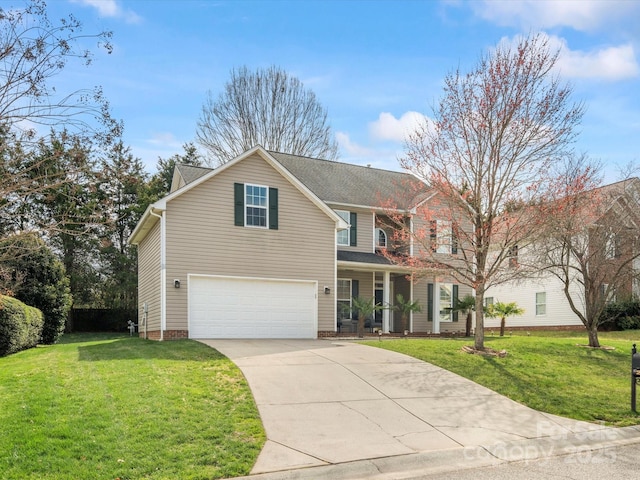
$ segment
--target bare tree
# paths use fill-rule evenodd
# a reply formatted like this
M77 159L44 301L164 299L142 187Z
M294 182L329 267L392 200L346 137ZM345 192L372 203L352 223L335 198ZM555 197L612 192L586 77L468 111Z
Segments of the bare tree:
M311 90L305 89L303 83L280 68L273 66L267 69L250 70L245 67L232 70L229 81L225 85L224 90L216 100L210 91L198 122L197 140L208 153L210 163L223 164L258 144L269 150L292 154L333 160L337 158L338 147L327 121L327 113Z
M31 0L22 8L8 9L0 8L0 122L22 131L30 138L36 135L35 127L42 125L49 127L63 123L68 131L79 130L96 132L95 123L100 121L106 129L101 132L108 136L121 126L109 116L109 106L100 88L80 89L70 92L59 92L52 82L67 66L70 61L76 61L84 65L90 65L93 57L91 51L83 48L79 44L93 39L110 54L112 48L110 43L111 33L107 31L92 35L82 34L82 24L72 15L61 19L58 24L53 24L47 16L46 3L41 0Z
M582 157L567 162L566 180L557 184L555 197L545 207L549 220L546 225L544 234L528 255L543 268L541 275L548 275L559 280L571 309L581 320L588 332L590 346L599 347L598 329L604 320L603 313L609 302L631 299L637 292L640 270L637 265L640 254L638 242L640 235L640 179L630 178L607 186L598 186L594 167L586 158Z
M435 110L433 123L425 124L409 137L401 165L425 181L429 187L430 200L415 212L411 234L426 264L437 265L441 271L448 271L458 282L475 289L475 349L484 349L484 326L483 307L485 291L488 287L513 278L521 270L515 265L508 269L517 248L535 239L544 220L535 206L538 199L546 196L545 189L552 171L551 166L566 154L576 135L575 129L583 114L583 105L570 102L571 87L562 84L552 71L559 54L551 50L544 35L533 35L518 41L517 45L500 44L489 55L484 55L469 73L454 72L445 78L444 94ZM442 239L455 247L446 256L436 243ZM433 230L442 228L449 230L445 235Z

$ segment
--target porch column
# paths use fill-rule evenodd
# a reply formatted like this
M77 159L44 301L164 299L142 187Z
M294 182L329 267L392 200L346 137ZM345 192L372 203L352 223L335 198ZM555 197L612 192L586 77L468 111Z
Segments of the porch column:
M434 283L433 308L433 313L432 311L433 319L433 334L440 334L440 283Z
M390 272L385 270L383 280L383 304L386 308L382 312L382 323L383 333L389 333L390 329L390 309L389 311L390 303Z

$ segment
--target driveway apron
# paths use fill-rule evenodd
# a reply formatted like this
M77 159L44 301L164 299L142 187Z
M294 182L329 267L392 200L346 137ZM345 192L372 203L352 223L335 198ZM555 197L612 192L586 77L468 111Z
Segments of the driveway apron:
M316 340L201 340L232 360L243 372L253 393L268 438L251 473L255 474L427 452L493 445L527 439L562 436L604 428L598 425L570 420L533 410L446 370L402 354L344 341Z

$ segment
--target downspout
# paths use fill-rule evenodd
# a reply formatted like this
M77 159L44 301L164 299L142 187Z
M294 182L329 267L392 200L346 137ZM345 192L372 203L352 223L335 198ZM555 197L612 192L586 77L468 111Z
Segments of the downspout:
M161 316L160 337L160 341L163 341L164 331L166 327L166 240L165 242L166 232L165 211L163 211L161 215L156 214L151 208L150 214L160 219L160 275L161 289L160 310Z

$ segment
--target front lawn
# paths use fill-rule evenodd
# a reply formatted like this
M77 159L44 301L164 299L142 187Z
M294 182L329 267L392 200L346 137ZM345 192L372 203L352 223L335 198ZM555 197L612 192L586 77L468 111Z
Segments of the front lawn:
M600 333L600 338L602 346L613 346L616 350L596 350L579 346L588 343L586 335L582 335L578 332L531 332L530 336L523 332L513 336L497 337L485 336L486 346L499 350L507 349L508 355L502 358L473 355L461 351L461 346L474 344L472 339L414 339L364 342L370 345L397 351L434 364L470 379L514 400L538 410L571 418L595 422L602 421L609 425L620 426L640 424L640 417L630 410L630 392L631 350L632 344L637 342L640 348L640 331ZM640 397L637 404L640 409Z
M59 344L25 351L0 359L0 477L10 479L210 479L248 474L264 442L265 436L253 398L244 377L232 362L211 348L194 341L155 342L127 336L101 335L65 335Z

